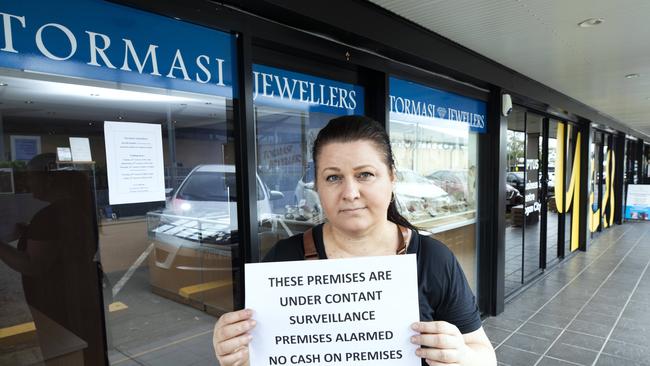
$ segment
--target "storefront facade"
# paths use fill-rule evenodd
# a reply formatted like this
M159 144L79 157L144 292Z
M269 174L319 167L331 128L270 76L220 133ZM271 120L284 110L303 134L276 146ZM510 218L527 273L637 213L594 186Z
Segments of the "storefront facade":
M244 263L259 262L274 243L325 221L314 187L312 145L318 131L333 117L355 114L370 116L384 125L390 136L397 164L396 198L402 214L425 233L443 241L457 256L484 315L500 313L506 298L578 249L587 250L590 233L620 221L614 219L623 179L614 179L614 140L589 124L595 112L559 99L559 95L476 55L366 5L342 3L343 17L323 3L308 9L299 4L235 1L226 5L200 1L179 5L91 0L51 4L2 4L4 31L0 63L0 125L2 238L24 252L40 246L53 260L39 269L50 280L36 283L25 269L4 266L12 293L0 316L0 329L28 324L1 357L70 358L90 364L117 364L159 355L160 346L209 337L216 316L244 306ZM52 325L75 344L71 353L57 348L37 331ZM381 23L391 33L346 22L360 16L368 24ZM188 365L214 356L209 348L183 362ZM516 102L512 112L502 110L506 94ZM441 52L417 48L418 40L426 40ZM639 160L638 180L647 172L646 160ZM14 227L26 228L29 238L15 234ZM80 297L85 305L77 309L72 304ZM554 109L554 102L572 111ZM323 24L309 21L317 15Z

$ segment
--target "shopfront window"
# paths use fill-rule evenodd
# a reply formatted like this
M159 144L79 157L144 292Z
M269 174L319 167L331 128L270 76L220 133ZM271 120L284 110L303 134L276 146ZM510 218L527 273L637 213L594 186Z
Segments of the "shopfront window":
M254 113L257 137L257 158L258 190L266 192L265 198L258 201L259 234L261 247L261 258L279 240L304 231L313 226L324 222L323 210L314 185L314 169L312 153L313 143L319 131L333 118L344 115L363 114L364 98L364 89L356 85L257 64L253 66L254 78Z
M460 262L472 288L476 291L476 258L477 154L478 134L485 131L486 103L391 77L390 82L390 136L397 167L396 200L401 213L413 224L449 246Z
M0 311L0 328L15 331L10 338L3 338L0 364L26 365L56 362L63 364L104 365L104 341L108 346L109 363L115 365L156 363L159 359L178 366L214 361L213 351L207 347L216 315L233 309L233 273L238 270L233 259L238 255L233 118L234 39L228 34L101 1L71 1L64 3L2 3L1 12L23 16L28 27L14 27L13 52L0 52L0 171L2 175L0 202L2 259L0 263L4 299ZM34 44L34 34L41 26L41 44ZM138 19L111 23L104 19Z

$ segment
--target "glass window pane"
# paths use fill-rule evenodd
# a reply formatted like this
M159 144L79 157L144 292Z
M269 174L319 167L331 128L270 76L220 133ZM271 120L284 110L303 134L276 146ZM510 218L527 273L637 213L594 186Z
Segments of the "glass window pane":
M401 214L413 224L447 245L457 257L472 288L476 291L476 244L477 164L478 132L468 123L460 123L455 116L454 101L463 100L466 108L481 107L481 102L414 83L391 78L390 135L397 171L397 180L395 188L395 198Z
M262 191L265 198L258 200L260 255L263 258L273 245L279 240L304 231L313 226L322 223L325 219L319 198L314 186L314 167L311 152L314 140L319 130L335 117L352 114L363 114L363 88L355 85L257 64L254 65L255 85L254 113L257 138L257 157L258 191ZM293 89L290 85L299 85Z
M9 142L11 136L37 136L40 154L4 162L12 176L13 194L2 196L3 230L24 222L31 236L18 243L18 254L40 245L54 259L38 277L16 275L23 269L0 265L4 278L11 278L9 307L3 305L0 317L1 327L34 322L36 329L46 329L52 321L88 343L86 358L98 357L104 335L99 310L99 283L103 283L107 339L111 363L119 363L125 359L141 360L161 354L159 345L169 345L173 350L192 342L175 343L184 334L198 334L212 328L215 318L204 311L218 313L233 309L232 288L233 258L239 247L234 235L237 231L233 136L232 101L221 97L151 89L146 92L107 82L99 89L94 82L50 77L44 80L27 75L13 77L2 75L8 85L1 101L13 107L2 112L2 137ZM160 159L160 199L113 204L109 199L110 190L154 184L146 175L158 173L144 159L148 148L126 145L133 136L127 131L134 126L154 127L159 135L145 138L162 147ZM65 161L66 156L57 153L57 149L70 147L71 136L87 140L92 161ZM118 144L105 138L105 121L123 122L123 136ZM51 342L39 335L22 345L36 347L40 358L49 358ZM20 87L33 92L28 106L19 97ZM121 165L117 171L108 172L108 158L117 158ZM94 261L100 261L104 272L103 280L97 277ZM59 89L73 88L65 100L58 100ZM108 173L117 173L122 181L112 180ZM10 157L11 142L1 156ZM99 96L91 97L86 90L94 90ZM206 348L204 356L212 356L212 351ZM190 364L190 359L176 364ZM101 98L105 91L111 97Z

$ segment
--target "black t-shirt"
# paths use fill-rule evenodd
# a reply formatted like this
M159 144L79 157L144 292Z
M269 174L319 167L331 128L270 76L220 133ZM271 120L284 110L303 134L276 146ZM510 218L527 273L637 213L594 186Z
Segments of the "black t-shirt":
M445 321L455 325L464 334L469 333L478 329L482 326L480 315L474 296L460 266L452 252L441 242L426 236L421 236L413 230L407 251L408 254L416 254L417 262L418 285L420 316L420 321ZM303 234L298 234L280 241L264 256L263 262L304 260ZM323 242L322 224L313 228L313 234L318 254L320 259L327 259Z

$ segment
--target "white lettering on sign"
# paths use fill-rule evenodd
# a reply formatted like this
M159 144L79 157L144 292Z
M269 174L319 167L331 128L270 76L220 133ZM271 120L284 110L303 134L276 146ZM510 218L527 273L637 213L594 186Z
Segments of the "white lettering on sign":
M526 169L529 170L537 170L539 167L539 160L537 159L527 159L526 162Z
M254 100L259 97L278 98L285 100L312 104L316 104L328 107L347 109L356 109L357 105L356 95L356 91L334 86L319 84L309 81L286 77L258 71L253 71L254 77Z
M527 193L525 197L525 201L526 203L536 201L536 195L533 193Z
M527 182L525 186L525 190L530 190L537 189L541 188L539 186L539 182L535 181L531 182Z
M433 104L392 95L389 97L390 103L390 111L393 112L423 117L438 118L465 123L472 127L479 128L484 128L485 124L485 116L478 114L451 108L437 107Z
M537 202L536 202L533 204L525 207L525 216L529 216L531 213L536 212L540 212L541 210L541 203Z
M195 74L192 80L189 75L181 49L177 49L172 60L163 60L171 63L167 74L163 76L159 71L158 45L153 44L135 45L131 39L123 38L123 50L120 70L128 72L134 72L173 79L180 77L184 80L198 82L204 84L211 82L219 86L225 86L223 77L224 59L215 58L202 54L195 59L195 64L202 72ZM49 59L57 61L66 61L76 55L78 47L78 38L66 25L55 23L47 23L39 27L34 35L34 42L39 52ZM110 36L85 29L89 50L87 65L112 69L117 69L114 60L110 59L107 52L112 44ZM4 36L4 46L0 51L14 53L21 53L14 43L14 31L21 28L28 29L28 21L25 16L4 13L0 13L2 17ZM62 33L68 40L69 51L64 55L55 55L47 45L47 34L56 31ZM20 24L20 28L11 27L16 24ZM139 53L138 49L147 50ZM131 65L136 66L134 71ZM216 80L211 79L216 75ZM211 60L217 61L211 64Z
M3 19L3 27L5 38L4 36L5 45L0 51L10 52L15 53L19 53L13 46L13 35L11 26L11 22L12 18L18 20L23 28L27 27L26 26L25 16L18 16L4 13L0 13Z
M42 54L48 58L53 60L60 61L64 61L72 57L76 53L77 47L77 43L76 39L70 30L66 27L62 25L54 23L50 23L44 25L40 27L36 33L35 39L37 47ZM70 45L70 51L68 55L64 57L59 57L51 53L47 48L44 43L42 35L46 27L53 27L60 30L65 34L69 41Z

